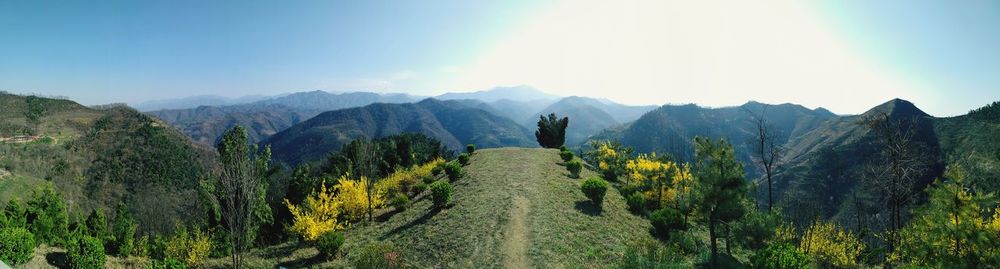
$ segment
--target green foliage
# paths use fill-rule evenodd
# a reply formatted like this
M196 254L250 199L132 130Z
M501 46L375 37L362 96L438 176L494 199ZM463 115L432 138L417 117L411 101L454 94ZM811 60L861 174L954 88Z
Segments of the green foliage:
M695 137L695 144L697 188L697 200L702 218L698 218L705 222L709 228L709 234L712 252L711 261L713 265L719 266L717 240L720 236L716 225L733 222L743 217L745 213L744 201L746 193L745 181L743 177L743 165L735 159L734 149L730 143L723 139L715 142L703 137Z
M807 255L797 248L788 244L779 243L770 245L763 249L754 253L750 260L750 267L756 269L806 269L811 268L809 258Z
M184 263L176 259L170 258L166 258L162 260L152 260L150 266L151 269L185 269L187 268Z
M320 235L316 242L316 247L319 251L321 255L327 258L331 258L335 257L340 248L344 244L345 239L342 233L330 231Z
M225 133L217 146L222 173L218 178L218 199L222 207L222 213L228 226L236 254L240 255L242 251L250 247L257 238L260 226L273 222L272 210L268 205L266 197L269 182L266 176L270 166L271 158L270 146L265 146L263 151L258 151L256 146L248 146L246 129L238 125ZM188 258L184 261L191 266L193 258Z
M467 145L466 146L466 152L471 155L472 154L474 153L476 149L476 145L474 144L469 144Z
M87 234L101 239L106 240L110 235L110 231L108 228L107 219L105 215L101 209L95 208L91 213L86 220Z
M390 205L397 209L397 210L401 211L405 210L408 206L410 202L410 200L408 196L404 194L400 193L394 196L390 201Z
M3 215L0 218L0 227L20 227L24 228L28 227L27 218L27 212L23 205L19 201L15 199L15 200L8 201L8 203L4 210L0 215Z
M432 169L432 175L436 176L441 174L444 168L443 168L445 164L442 164L437 166L433 168Z
M558 149L562 152L563 151L570 151L568 147L564 145L560 145Z
M767 242L774 241L775 232L783 223L783 217L775 211L769 213L757 210L751 205L744 205L749 208L747 215L733 224L733 236L734 241L747 248L753 250L760 249L767 246Z
M590 147L594 150L588 151L584 154L585 159L601 173L605 180L610 181L617 181L619 176L625 175L626 170L626 164L629 159L634 153L634 149L630 147L625 147L617 141L611 140L604 141L598 140L590 141Z
M330 152L326 162L320 167L312 171L314 175L322 174L338 176L347 173L357 174L357 166L356 153L363 143L371 143L367 146L378 149L377 158L382 159L377 168L377 178L385 177L395 172L397 168L407 168L414 164L424 164L439 158L445 158L453 155L437 139L416 133L405 133L371 140L360 139L355 140L345 145L337 152ZM400 150L404 147L408 147L408 150ZM405 156L404 152L409 152L409 156Z
M643 240L627 247L624 257L617 264L614 268L627 269L639 268L650 269L683 268L689 268L693 266L683 264L683 256L675 249L669 247L659 242L652 240Z
M432 196L435 207L441 207L451 202L453 189L450 183L446 181L439 181L431 184L430 188L432 192Z
M24 112L24 116L27 118L28 122L35 124L39 124L41 118L44 114L46 112L46 108L44 103L46 99L35 96L26 96L25 101L28 109Z
M68 245L67 251L69 262L71 268L84 268L88 269L93 268L103 268L105 264L106 256L103 244L101 240L95 237L83 235L71 241Z
M403 268L403 259L392 244L387 242L375 242L363 246L357 250L357 254L351 261L352 266L357 269L378 269L399 268Z
M538 129L535 133L536 139L538 141L539 145L545 148L557 148L564 145L565 139L566 129L568 125L568 117L563 117L562 119L558 119L555 113L551 113L547 118L544 116L540 116L540 120L538 122Z
M0 260L5 262L12 266L26 263L31 260L36 243L34 235L26 229L22 227L8 227L0 229Z
M458 160L460 164L464 166L469 164L469 154L465 153L463 153L458 156Z
M581 185L581 190L587 198L591 200L594 205L601 205L608 188L608 183L602 179L598 177L592 177L585 180Z
M582 170L582 162L578 160L571 160L573 161L566 162L566 168L570 173L573 178L579 178L580 173Z
M651 223L656 234L662 238L669 238L672 232L683 230L687 228L684 220L684 216L677 210L671 207L665 207L652 212L649 217Z
M33 217L29 224L29 228L39 241L54 245L62 245L69 234L68 229L68 217L65 204L60 194L49 184L33 192L32 199L27 202L27 209L28 215Z
M453 162L449 162L444 165L445 174L446 173L450 181L454 182L460 179L464 176L464 172L462 166L457 163Z
M173 235L166 239L164 253L165 258L169 258L183 261L186 266L195 266L199 265L208 258L212 248L212 240L211 236L196 228L190 233L185 226L178 225L178 231Z
M149 236L144 235L139 237L135 241L133 245L132 252L128 254L130 256L144 258L149 257ZM121 249L119 247L119 252Z
M627 196L626 202L628 207L631 212L638 214L643 214L645 211L646 202L645 195L638 192L634 192Z
M112 229L114 241L114 249L116 254L123 257L136 254L136 248L145 248L145 242L140 242L138 245L135 241L135 237L138 227L138 225L131 215L127 207L124 203L119 203L116 210L115 220ZM145 255L137 255L141 257ZM139 254L144 254L140 252Z
M992 193L975 192L973 188L968 182L968 175L961 165L950 165L945 173L945 181L938 180L928 189L929 199L928 203L914 211L915 218L902 230L903 239L899 249L890 257L896 261L915 265L933 267L954 267L975 268L1000 262L1000 225L999 214L994 213L991 218L985 217L990 215L990 208L996 203Z
M979 120L990 121L994 123L1000 123L1000 101L996 101L986 106L971 110L968 114L969 117Z
M560 156L561 158L564 162L568 162L574 158L574 154L570 151L566 150L564 150L560 152Z
M413 186L412 190L414 194L418 194L422 193L426 190L428 189L428 184L427 184L423 182L418 182Z

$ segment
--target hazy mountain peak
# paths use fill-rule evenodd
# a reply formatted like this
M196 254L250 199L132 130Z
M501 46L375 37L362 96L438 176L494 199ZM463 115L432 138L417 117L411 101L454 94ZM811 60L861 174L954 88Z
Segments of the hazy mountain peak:
M869 115L880 112L887 112L892 117L928 117L930 116L910 102L899 98L894 98L867 111L862 115Z
M541 91L533 87L524 85L519 86L503 87L496 87L491 89L472 92L467 92L447 93L434 97L442 100L465 99L475 99L487 102L492 102L504 99L516 101L529 101L549 99L554 99L559 97Z

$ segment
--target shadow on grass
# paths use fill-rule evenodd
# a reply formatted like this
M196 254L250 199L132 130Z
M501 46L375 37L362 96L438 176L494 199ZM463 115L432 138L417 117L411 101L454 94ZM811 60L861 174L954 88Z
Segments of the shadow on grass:
M601 205L597 205L593 204L590 200L582 200L576 202L574 208L579 211L587 215L592 216L601 216L603 209Z
M381 236L380 235L380 240L384 240L394 235L409 229L417 225L425 223L438 213L444 208L450 208L453 204L453 203L443 207L435 207L428 211L423 215L419 218L411 221L388 232Z
M285 262L278 264L278 268L308 268L321 263L327 261L326 257L321 253L308 258L301 259Z
M60 251L58 252L51 252L45 255L45 258L48 264L58 268L70 268L67 253L64 251Z
M273 259L287 256L293 252L301 246L301 244L288 244L283 246L277 247L267 248L261 252L261 257L269 259Z

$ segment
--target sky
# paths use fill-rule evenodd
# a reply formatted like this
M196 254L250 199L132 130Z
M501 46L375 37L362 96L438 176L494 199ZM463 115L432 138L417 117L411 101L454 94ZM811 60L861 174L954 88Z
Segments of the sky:
M768 103L796 103L811 107L824 107L838 114L857 114L895 97L907 99L934 116L953 116L1000 99L1000 1L957 1L891 0L861 1L592 1L588 0L538 1L435 0L429 1L29 1L0 1L0 91L66 96L83 104L127 103L201 95L241 96L268 95L309 90L399 92L422 95L482 90L499 86L530 85L552 94L601 97L627 104L696 104L715 107L737 105L753 100Z

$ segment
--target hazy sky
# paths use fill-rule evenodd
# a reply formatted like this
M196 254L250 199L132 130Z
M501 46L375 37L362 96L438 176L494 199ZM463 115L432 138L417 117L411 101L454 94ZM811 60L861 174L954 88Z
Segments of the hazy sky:
M1000 99L1000 2L988 1L741 1L402 1L27 1L0 1L0 90L67 96L85 104L130 102L208 94L227 96L282 93L308 90L402 92L425 95L526 84L554 94L602 97L629 104L695 103L710 106L738 105L750 100L772 103L792 102L846 114L858 113L894 97L906 98L934 116L957 115Z

